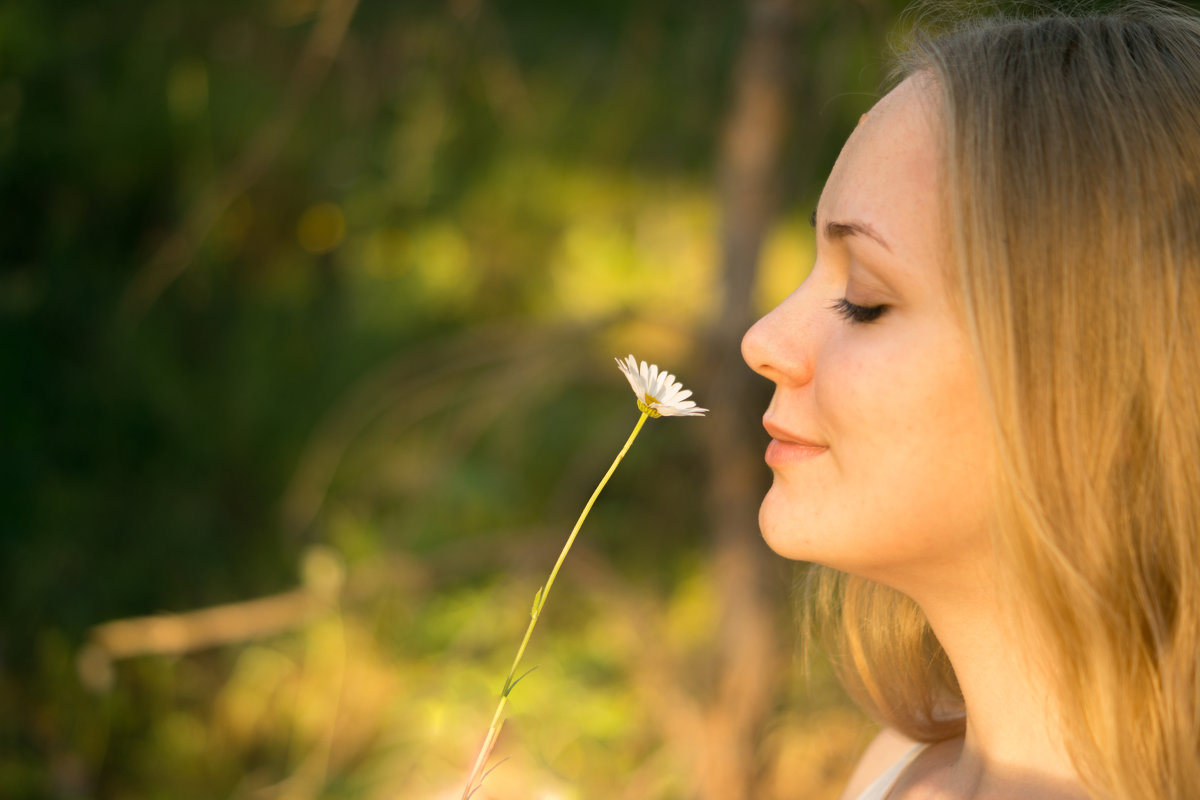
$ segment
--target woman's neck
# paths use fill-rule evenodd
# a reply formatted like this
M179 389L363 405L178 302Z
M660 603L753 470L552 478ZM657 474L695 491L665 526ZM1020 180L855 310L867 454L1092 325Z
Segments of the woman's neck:
M1036 797L1087 797L1061 740L1050 685L1027 650L1027 638L1015 634L1000 608L993 575L960 575L961 579L917 598L952 664L966 703L967 723L965 739L942 750L942 766L929 776L952 796L963 798Z

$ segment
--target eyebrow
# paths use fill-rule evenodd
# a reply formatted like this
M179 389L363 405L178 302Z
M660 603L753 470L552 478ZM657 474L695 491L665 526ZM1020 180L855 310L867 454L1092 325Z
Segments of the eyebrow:
M862 235L873 240L890 253L892 249L888 243L872 226L865 222L856 220L846 221L827 221L824 227L824 233L825 237L832 240L841 239L857 235ZM816 228L816 212L815 209L809 222Z

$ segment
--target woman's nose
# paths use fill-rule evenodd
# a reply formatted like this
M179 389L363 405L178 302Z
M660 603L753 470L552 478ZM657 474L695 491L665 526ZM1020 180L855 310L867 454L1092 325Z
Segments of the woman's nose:
M817 334L814 313L802 287L754 324L743 337L741 348L743 358L751 369L779 385L798 385L806 383L811 379Z

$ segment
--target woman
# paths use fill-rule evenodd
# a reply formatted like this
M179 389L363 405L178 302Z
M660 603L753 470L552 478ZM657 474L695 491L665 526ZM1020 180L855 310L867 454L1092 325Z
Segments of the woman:
M1186 12L1140 4L1110 15L971 21L938 38L918 38L903 64L905 78L864 117L842 151L814 212L818 254L810 275L795 292L747 333L742 348L749 365L777 385L763 422L773 438L765 456L775 478L759 515L765 540L783 556L817 563L817 598L850 690L885 727L854 773L845 798L1198 798L1200 788L1200 21Z

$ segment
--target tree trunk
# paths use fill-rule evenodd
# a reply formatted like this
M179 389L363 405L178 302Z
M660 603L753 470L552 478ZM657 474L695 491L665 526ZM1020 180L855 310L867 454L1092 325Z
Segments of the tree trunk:
M770 555L759 534L755 518L766 482L762 454L766 439L758 420L764 406L763 385L740 359L740 338L753 319L752 293L762 242L777 210L779 168L789 113L792 54L798 26L797 0L747 0L748 22L736 67L731 102L721 142L719 183L723 305L708 342L711 369L704 397L711 408L707 437L714 569L723 608L714 694L704 715L696 771L699 796L705 800L748 800L758 794L754 787L766 761L758 751L761 734L779 691L782 663L777 619L783 598L776 572L768 567Z

